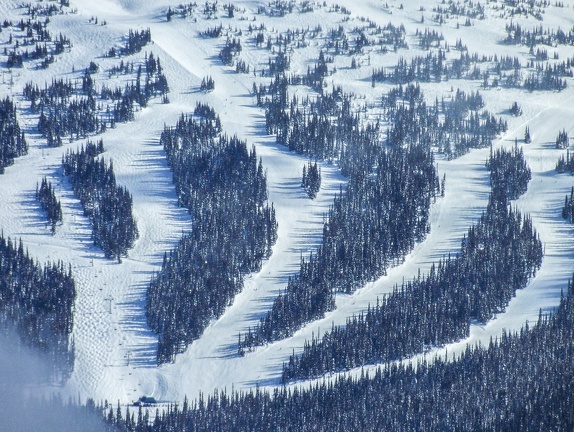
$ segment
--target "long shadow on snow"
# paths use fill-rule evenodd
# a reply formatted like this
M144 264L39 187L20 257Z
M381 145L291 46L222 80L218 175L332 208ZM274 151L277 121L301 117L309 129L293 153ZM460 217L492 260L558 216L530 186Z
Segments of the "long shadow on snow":
M156 337L148 327L145 315L145 304L146 300L145 291L147 287L142 284L136 288L138 289L131 292L127 295L127 301L117 302L116 307L122 309L123 315L119 323L122 327L136 337L137 341L145 340L144 343L131 344L128 349L131 354L130 362L140 367L155 367L156 363L157 341Z

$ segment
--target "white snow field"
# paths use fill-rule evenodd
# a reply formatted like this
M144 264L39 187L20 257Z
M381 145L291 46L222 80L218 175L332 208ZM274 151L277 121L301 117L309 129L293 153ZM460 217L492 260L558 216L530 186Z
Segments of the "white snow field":
M280 385L282 365L293 351L300 352L305 340L361 311L402 282L428 270L432 264L449 253L457 253L463 235L486 207L490 185L485 163L490 149L475 150L453 161L436 154L439 176L446 174L446 194L432 205L430 234L406 258L403 264L389 270L387 275L349 295L337 295L337 309L295 333L294 337L261 347L241 358L237 353L237 334L255 326L299 267L300 258L315 250L321 239L323 218L344 180L335 164L322 163L323 185L316 199L311 201L300 186L301 170L308 160L275 143L275 137L266 135L264 111L256 106L251 90L254 83L269 83L259 72L267 66L269 51L254 44L254 35L242 36L242 58L258 73L240 74L217 58L226 38L201 37L200 31L221 24L232 36L262 23L273 37L292 28L323 28L306 49L293 52L291 72L304 74L315 63L328 31L343 24L347 31L369 19L381 25L405 25L409 48L383 54L374 46L356 57L360 67L351 70L351 56L336 57L337 71L326 80L358 95L360 103L376 104L390 86L380 84L371 88L372 67L394 66L398 58L425 54L417 45L416 32L427 28L440 32L452 47L460 38L471 53L518 56L524 65L531 59L527 47L501 44L509 18L502 18L501 1L484 2L486 18L464 27L464 18L453 17L441 25L434 21L432 10L440 1L338 0L351 14L330 12L330 4L314 3L314 11L304 13L296 6L291 14L275 18L256 11L267 2L235 1L235 18L227 18L221 4L214 19L206 19L202 13L166 21L166 9L178 7L176 0L71 0L66 14L51 16L48 28L53 35L65 34L74 46L44 71L30 61L8 73L2 57L3 74L0 95L14 97L30 148L28 155L19 158L0 177L0 227L7 238L20 239L39 263L61 260L71 264L78 292L74 317L75 369L69 381L59 389L64 395L127 404L146 394L160 401L176 402L218 389L236 390ZM272 256L264 262L260 272L246 276L244 289L231 304L175 362L158 367L155 362L156 336L148 328L145 317L145 293L151 278L160 268L164 253L173 248L192 222L187 211L179 206L159 137L164 125L174 125L181 113L191 113L198 101L209 103L221 117L224 133L239 136L255 147L268 173L269 200L275 206L279 229ZM61 169L62 153L78 148L86 140L66 141L61 148L49 148L36 129L38 115L31 113L21 91L30 80L42 86L54 78L79 79L91 60L100 65L95 84L129 82L129 77L109 77L106 71L121 61L103 56L113 46L120 47L129 30L151 29L153 43L123 60L141 64L147 51L160 58L170 87L169 105L153 98L148 107L136 113L136 119L90 139L104 139L105 159L112 160L117 181L131 192L140 238L121 264L105 258L103 252L92 245L90 224ZM520 89L481 89L481 81L460 80L421 85L429 101L451 98L452 90L481 91L488 110L507 119L510 129L493 144L508 147L523 139L525 126L530 128L533 143L522 146L533 175L527 193L514 203L522 212L530 214L546 249L541 269L526 288L518 292L505 311L488 323L472 325L469 339L430 352L457 352L470 343L485 343L505 330L515 330L555 307L574 269L574 227L560 217L564 198L574 184L574 177L553 171L562 150L555 150L554 140L560 129L574 134L574 80L568 78L568 87L560 92L530 92ZM52 236L34 196L36 185L44 175L52 182L63 207L63 223ZM539 26L569 30L574 23L574 0L563 0L564 7L545 7L543 21L524 15L512 19L528 29ZM0 1L0 15L16 22L25 17L19 0ZM551 55L557 52L562 60L574 56L574 48L561 45L547 48ZM216 81L213 93L199 92L201 80L208 75ZM506 110L517 100L524 111L521 117L511 117ZM306 86L291 86L289 94L313 94ZM6 45L8 32L0 32L0 43Z

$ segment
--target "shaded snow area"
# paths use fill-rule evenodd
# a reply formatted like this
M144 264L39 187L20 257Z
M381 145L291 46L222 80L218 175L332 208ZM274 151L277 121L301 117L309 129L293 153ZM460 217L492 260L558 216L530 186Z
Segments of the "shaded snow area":
M203 13L203 4L184 18L178 15L165 19L169 6L177 11L178 3L167 0L71 0L63 14L51 15L47 28L53 36L63 33L72 43L46 70L36 61L25 61L22 68L6 68L6 55L0 55L1 70L0 97L12 96L30 149L0 176L0 226L6 238L21 239L31 256L40 263L61 261L70 265L77 289L72 334L75 356L74 372L65 384L55 387L63 396L128 404L146 394L161 402L179 402L218 389L236 390L280 386L282 366L293 352L300 353L306 341L368 308L399 284L429 270L432 263L458 251L464 234L486 208L490 191L489 174L485 166L490 148L477 149L451 159L437 151L435 157L440 178L446 175L445 197L437 197L430 210L430 232L398 266L390 268L386 275L349 294L337 294L335 310L295 332L292 337L262 346L243 356L238 356L238 334L256 326L286 286L289 278L298 272L300 261L320 246L325 218L335 197L347 184L335 161L320 161L322 181L318 196L312 201L301 186L301 173L310 158L291 152L266 133L264 109L256 105L252 84L269 84L271 78L260 74L268 68L267 39L285 35L289 29L320 28L315 38L308 39L306 47L292 52L289 73L304 74L315 65L330 31L343 26L352 44L358 35L352 29L365 26L365 17L380 25L405 25L407 47L385 52L373 45L356 54L335 57L336 72L325 78L326 91L340 84L374 120L379 114L377 107L392 84L370 82L373 69L395 66L399 58L409 59L428 53L419 46L417 34L427 28L442 34L452 48L451 59L461 55L453 49L459 38L472 54L518 57L524 66L534 58L527 46L504 44L505 25L513 21L528 29L540 26L568 31L574 21L574 1L563 0L564 7L547 6L542 22L530 14L506 17L499 1L484 3L486 19L475 19L466 27L465 18L453 15L441 25L433 19L432 8L441 5L439 1L338 1L348 14L318 3L307 13L299 5L284 16L272 16L266 2L238 1L231 19L221 5L211 18ZM260 271L246 276L244 286L224 312L172 363L156 366L157 337L148 327L145 314L146 291L154 274L160 270L164 256L193 225L188 211L180 206L159 137L164 127L175 125L181 114L192 114L197 102L210 104L220 117L223 131L254 145L267 173L269 200L275 208L278 225L278 240L269 259L264 260ZM556 149L555 138L562 129L574 135L574 80L566 77L567 87L561 91L528 91L522 88L482 88L482 78L420 83L429 104L451 99L455 90L480 91L487 110L508 122L508 129L493 142L493 148L511 148L517 140L533 173L527 192L513 203L522 213L530 215L546 252L540 269L526 288L517 292L505 311L486 323L472 324L469 338L426 354L461 352L470 343L484 343L508 330L516 330L556 307L574 267L574 226L561 218L561 208L574 183L572 176L555 172L556 161L567 151ZM92 60L100 67L93 76L97 86L126 86L136 74L109 74L121 61L134 63L136 69L150 53L159 58L169 85L169 104L154 96L144 108L136 110L135 119L88 138L104 140L104 160L112 161L117 183L131 192L139 239L121 262L107 258L91 239L91 225L62 170L61 159L67 150L75 151L87 139L64 139L62 147L49 147L37 128L39 113L32 112L21 91L29 81L41 87L55 79L79 81ZM44 214L35 199L36 186L46 175L62 205L63 221L52 236ZM236 73L235 66L224 65L218 55L225 44L226 35L240 37L243 48L240 58L250 65L250 73ZM129 31L149 29L152 41L138 53L116 58L106 56L111 47L122 47ZM18 0L0 1L0 15L15 22L29 18ZM551 58L556 53L561 61L574 57L573 46L546 47ZM317 94L306 85L289 86L289 94L300 99ZM259 47L247 27L264 25L265 42ZM201 79L210 76L216 84L212 92L200 92ZM221 24L224 34L212 39L200 33ZM521 105L522 116L512 116L508 110L515 100ZM8 47L9 30L1 31L0 43ZM532 143L522 144L526 126L530 130ZM267 14L257 10L267 5Z

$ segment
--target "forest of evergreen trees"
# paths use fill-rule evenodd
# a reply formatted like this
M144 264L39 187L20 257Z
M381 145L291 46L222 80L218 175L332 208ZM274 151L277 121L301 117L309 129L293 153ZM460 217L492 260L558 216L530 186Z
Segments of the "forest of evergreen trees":
M460 252L453 258L449 257L431 268L429 275L402 284L365 313L349 318L345 327L333 327L331 331L306 343L302 355L292 355L283 372L283 380L309 378L332 371L339 371L362 365L401 359L419 353L432 346L439 346L468 336L471 320L485 322L504 309L517 290L524 287L542 263L542 245L528 217L524 218L508 205L509 193L518 190L526 191L530 173L521 152L515 147L512 151L498 150L488 161L492 179L504 179L504 181L493 181L491 197L486 211L463 239Z
M117 259L119 263L122 257L127 255L129 249L133 247L135 241L138 237L137 226L132 213L132 198L126 188L117 185L113 169L113 163L107 164L103 158L95 158L103 152L103 143L101 139L97 144L89 141L78 152L67 151L62 160L65 175L67 175L76 195L82 204L85 215L90 217L93 225L92 236L95 245L99 246L104 252L107 258Z
M566 155L561 155L557 162L555 170L559 173L567 172L574 176L574 154L571 154L569 150L567 149Z
M17 243L1 235L0 240L0 328L10 327L15 329L23 345L37 349L44 353L49 362L51 378L63 382L69 378L74 366L74 356L73 345L70 340L73 324L73 306L76 295L75 284L70 269L66 269L62 263L49 263L42 267L31 258L21 242Z
M21 130L16 115L16 109L12 100L7 97L0 101L0 174L4 173L5 167L12 165L15 158L27 154L28 150L28 146L25 139L24 134Z
M383 98L382 107L390 124L386 142L380 140L379 125L364 121L353 105L353 96L345 94L341 87L334 87L331 93L322 91L314 100L289 98L288 87L294 80L279 73L268 86L252 86L259 105L265 107L267 131L276 134L278 142L299 153L308 154L318 159L338 162L342 172L350 178L348 189L336 199L324 229L322 246L306 260L302 260L299 273L291 278L284 292L275 301L272 308L256 327L239 336L239 354L266 342L287 337L307 322L320 318L334 307L334 293L338 291L351 292L359 286L384 274L389 266L396 265L428 231L428 207L440 190L431 147L455 157L468 152L472 148L489 146L497 135L506 129L506 123L485 111L479 112L485 105L478 91L468 95L458 89L450 101L437 102L429 108L418 85L397 86ZM319 64L326 62L325 56L320 56Z
M223 390L191 402L185 400L181 406L173 405L158 414L152 422L145 422L146 415L122 415L121 411L109 408L107 421L121 431L155 432L180 431L196 432L273 430L278 431L379 431L387 430L414 431L428 430L488 431L537 431L544 430L569 431L574 429L574 414L572 409L574 353L574 285L570 282L557 310L549 316L541 315L535 326L527 324L517 333L504 332L486 346L468 346L465 352L452 359L435 358L430 361L422 360L415 364L393 363L379 367L374 374L363 373L359 378L341 376L332 381L324 381L300 388L278 387L272 392L258 389L244 392Z
M536 26L529 30L524 29L520 24L512 21L505 26L507 36L504 42L508 44L521 45L529 47L534 47L538 45L544 45L554 47L560 44L565 45L571 45L574 41L574 32L564 30L559 27L554 29L552 28L544 28L542 25Z
M334 307L334 293L338 291L351 292L359 286L384 274L387 268L401 262L402 258L428 231L428 207L440 190L431 150L435 148L453 158L465 153L472 148L489 146L497 135L506 129L506 122L481 109L485 105L478 91L467 94L458 89L450 101L436 102L434 106L427 106L419 85L397 86L383 98L382 107L390 124L385 142L380 140L379 125L364 121L353 107L353 97L337 87L330 93L322 91L314 100L289 98L288 87L294 81L279 73L267 87L254 85L253 90L259 105L265 107L267 131L277 135L277 142L287 145L290 149L319 159L338 162L342 172L350 178L348 189L336 199L324 228L323 243L316 253L302 261L299 273L291 278L284 292L276 299L272 308L256 327L239 336L239 354L266 342L287 337L307 322L320 318ZM529 171L524 165L522 173L528 183ZM506 182L495 177L494 182Z
M243 275L260 269L262 260L270 256L272 247L277 237L277 226L274 207L267 204L267 187L266 176L254 148L248 150L246 143L235 137L221 136L220 122L214 111L205 105L197 105L195 112L200 118L182 116L174 127L166 127L159 140L166 152L180 204L188 209L192 217L192 229L181 239L176 248L164 257L162 268L152 280L147 292L146 314L149 326L158 334L158 363L169 362L190 343L200 335L211 320L220 316L243 286Z
M524 219L517 213L491 200L486 212L477 225L470 229L457 256L443 261L432 267L429 275L403 284L362 315L351 317L344 328L333 327L331 331L307 343L301 356L292 356L284 369L283 380L310 378L327 372L344 370L362 365L401 359L424 351L431 347L453 342L468 336L471 319L486 322L495 314L503 311L509 301L518 289L524 288L542 262L542 247L529 219Z
M300 100L296 97L289 99L288 86L292 81L285 77L277 76L268 87L255 85L253 89L259 105L265 106L267 131L276 134L277 142L300 154L308 154L320 160L338 161L343 174L350 177L370 171L381 147L379 123L366 122L361 116L357 109L353 109L353 97L337 86L329 93L325 91L314 100ZM449 157L458 157L471 149L488 147L496 136L507 129L507 122L484 109L484 100L479 92L466 93L458 88L449 99L436 100L431 106L427 103L418 83L395 87L382 97L381 108L390 125L386 133L386 145L399 146L412 143L420 143L444 153Z
M239 346L240 352L262 343L287 337L306 323L319 318L334 307L334 294L339 291L350 293L368 281L376 279L385 274L388 267L400 263L416 242L422 240L429 231L428 215L431 202L438 192L439 182L432 153L421 146L413 145L406 149L398 148L381 153L377 161L374 176L352 177L345 193L341 192L335 199L324 227L322 245L307 261L302 261L299 273L290 279L284 293L275 300L272 308L253 331L241 336Z
M265 107L267 133L276 134L276 142L300 154L306 154L318 160L337 161L343 174L349 177L364 175L372 171L374 162L381 149L378 123L365 122L358 112L352 108L352 96L343 92L342 88L336 86L330 93L326 91L314 100L299 101L297 97L289 98L287 89L290 82L285 76L277 76L268 87L255 88L258 103Z

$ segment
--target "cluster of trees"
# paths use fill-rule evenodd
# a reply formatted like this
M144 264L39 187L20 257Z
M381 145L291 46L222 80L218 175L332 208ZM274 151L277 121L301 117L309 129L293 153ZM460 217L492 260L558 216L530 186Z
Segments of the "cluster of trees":
M224 65L232 65L235 57L241 53L242 49L241 42L239 38L227 38L225 45L221 50L219 54L219 58L220 58Z
M390 82L396 84L407 84L415 81L422 82L447 81L452 78L457 79L465 78L470 79L480 79L480 69L477 74L476 64L488 61L486 56L480 57L476 54L471 55L466 52L461 52L459 58L447 62L446 53L442 48L436 51L432 51L424 56L417 56L409 61L402 57L398 61L396 65L389 70L374 68L372 75L372 83L381 82Z
M556 140L556 148L559 149L563 149L568 147L569 145L569 138L568 134L564 128L563 130L558 133Z
M220 120L208 106L198 105L195 113L206 115L199 120L182 115L175 127L166 127L159 139L167 154L180 204L188 209L193 219L192 230L182 238L175 249L165 256L162 268L150 283L147 293L146 314L149 326L158 334L158 362L163 363L171 360L195 339L199 337L211 319L219 317L242 288L244 275L260 269L262 260L268 257L277 238L277 226L274 207L267 204L267 187L266 176L254 148L248 150L246 143L235 137L220 136Z
M134 114L134 103L138 103L141 107L145 107L152 97L159 95L165 100L169 91L169 86L161 65L160 59L155 57L152 52L148 55L146 51L144 65L145 77L141 65L137 68L135 81L126 85L124 90L118 87L112 92L107 94L113 96L111 101L117 101L111 114L109 110L106 113L112 127L118 122L124 122L133 120ZM103 100L105 95L103 86L100 93Z
M513 18L516 17L522 18L530 16L534 17L536 20L541 21L543 20L544 9L550 6L551 4L550 0L507 0L505 3L505 7L502 11L501 16ZM562 1L556 1L551 5L557 7L565 7Z
M435 13L435 20L441 23L447 22L444 20L452 16L457 17L464 17L476 19L484 19L485 13L484 5L479 2L459 3L451 2L446 4L438 5L432 8L432 12Z
M553 91L560 91L567 87L566 80L563 78L572 76L571 61L551 65L547 62L543 65L529 65L535 70L524 76L521 71L522 67L519 60L506 57L499 58L495 56L480 56L476 53L471 55L467 51L462 51L459 58L447 60L446 53L442 48L428 53L426 56L417 56L409 61L401 57L395 66L389 69L383 68L374 68L372 75L372 87L378 82L388 82L396 84L405 84L415 82L437 82L457 79L482 80L484 88L502 86L516 88L523 88L530 91L540 90ZM484 70L478 65L486 64Z
M265 28L264 24L257 26L249 24L247 34L252 35L256 46L265 46L267 50L284 54L275 65L274 61L270 59L269 66L266 73L270 76L287 71L290 58L285 54L294 50L307 47L312 40L324 35L326 39L324 55L329 54L334 56L343 55L355 55L363 53L365 47L378 47L383 53L391 50L395 51L401 48L408 48L405 38L406 32L403 25L395 26L390 21L387 25L382 26L367 18L360 17L360 21L362 25L353 27L350 31L341 24L325 33L321 26L296 28L287 30L274 36L264 34ZM335 4L329 11L348 15L348 10ZM305 14L305 7L311 5L305 1L300 12ZM344 17L343 22L348 21L348 17Z
M42 89L30 82L24 87L23 94L30 103L31 111L39 113L38 128L39 132L46 138L49 146L56 147L62 145L62 138L67 136L72 140L103 132L108 126L115 127L116 122L125 122L133 120L135 103L145 107L150 99L158 94L164 96L169 92L169 87L159 59L152 54L146 55L144 65L146 75L140 65L137 70L135 81L127 84L124 89L120 88L110 89L104 84L98 93L92 74L97 70L97 65L86 70L80 82L74 82L61 80L53 80L50 85L46 84ZM105 111L101 105L111 100L113 108L108 105Z
M110 408L107 421L123 431L159 432L164 431L251 431L255 430L296 431L337 430L364 431L399 430L403 431L442 430L472 431L481 430L514 431L573 430L572 399L574 384L570 372L574 367L574 286L571 282L556 311L551 316L541 316L533 327L527 323L516 333L504 332L486 346L468 346L462 354L451 359L436 358L409 363L394 363L381 366L373 373L364 373L358 378L344 376L299 388L284 387L269 391L257 389L245 392L217 391L191 402L185 400L181 406L173 405L156 416L153 423L144 421L144 415L128 420Z
M379 136L379 124L364 121L359 113L352 109L353 95L345 94L341 87L334 87L331 92L324 92L313 101L308 100L300 101L295 97L289 100L288 90L289 80L284 76L279 76L272 80L269 87L261 86L257 88L254 84L254 89L259 104L265 107L267 133L276 133L276 141L301 154L306 154L319 160L338 161L344 175L351 177L364 175L372 171L376 159L381 147Z
M239 336L239 353L263 343L288 337L306 323L324 316L325 312L334 309L334 296L337 291L351 293L366 282L384 275L388 267L398 264L414 246L415 242L423 239L430 229L428 220L430 203L438 192L439 182L432 153L421 145L413 145L406 148L397 148L382 152L377 159L374 175L351 177L346 193L341 192L334 202L324 226L322 245L307 261L302 260L299 273L290 279L284 293L275 300L271 309L254 330Z
M29 3L24 6L27 8L27 15L31 17L31 19L35 19L36 16L46 16L48 17L57 14L62 14L66 12L65 7L69 7L69 0L60 0L55 4L44 5L40 4L33 4Z
M50 86L46 85L41 91L38 86L31 83L26 84L22 94L31 103L30 107L33 112L39 112L38 130L47 140L49 146L53 147L62 146L62 137L67 136L71 139L105 130L105 123L101 121L96 108L96 101L91 93L87 98L71 98L75 93L75 86L71 81L53 80ZM83 84L92 81L84 77Z
M221 22L218 26L215 26L204 31L199 32L203 36L212 38L216 38L220 37L223 33L223 26Z
M7 55L6 67L9 69L16 67L19 68L23 67L23 55L15 50L11 50Z
M333 57L327 56L325 55L323 50L321 50L318 58L317 62L312 69L309 65L306 76L301 77L301 83L309 86L317 92L322 94L324 85L324 79L328 76L330 72L328 67L328 63L333 63L334 61Z
M5 167L12 165L15 158L27 154L28 150L28 146L24 134L19 125L16 114L16 108L13 102L10 98L6 97L5 99L0 99L0 174L4 173Z
M511 114L516 117L517 117L521 116L523 112L522 109L516 101L515 101L509 109L510 114Z
M237 60L235 63L235 69L236 73L242 73L249 74L250 72L250 67L244 60L238 59Z
M118 50L113 46L108 52L108 57L116 57L117 55L126 56L140 52L146 45L152 41L151 36L151 32L149 28L148 29L137 31L130 29L127 36L127 39L123 47Z
M420 87L410 84L392 89L383 97L382 106L391 125L387 132L387 143L392 146L402 145L406 142L418 142L425 143L429 146L437 148L439 152L444 152L449 158L456 157L466 153L473 148L483 148L491 145L494 138L499 134L507 129L507 123L501 118L497 118L489 112L482 109L484 105L482 97L478 91L467 94L458 88L450 101L436 101L433 106L428 106Z
M548 65L545 67L538 67L535 72L529 74L524 80L524 88L530 91L534 91L538 90L543 91L561 91L567 87L566 79L562 78L564 75L558 67ZM567 73L571 75L571 72Z
M69 176L69 180L84 209L84 214L90 217L93 225L92 235L94 244L102 248L107 258L117 259L119 263L122 256L126 256L129 249L132 248L138 236L137 226L132 213L132 198L126 188L117 185L113 169L113 163L107 164L103 158L96 159L97 156L103 152L103 143L100 139L98 143L87 142L78 152L67 151L62 160L65 175Z
M321 170L316 161L312 165L310 160L307 165L303 166L302 179L302 186L305 190L311 199L314 199L319 191L321 186Z
M505 196L510 200L516 199L527 191L528 184L531 179L531 171L524 158L523 150L515 144L514 148L510 151L503 149L499 149L492 153L492 151L489 159L485 165L490 172L491 187L495 196Z
M221 133L221 122L219 117L216 112L212 107L205 103L197 102L194 111L194 115L209 121L212 122L209 127L213 129L214 133Z
M509 44L523 45L529 47L533 47L537 45L545 45L549 46L564 45L571 45L574 41L574 30L565 31L560 28L553 29L549 28L543 28L543 26L536 26L529 30L525 30L521 25L515 22L511 22L505 26L507 36L504 41Z
M174 10L169 6L166 14L166 18L169 23L174 15L179 14L181 18L185 18L188 16L192 15L198 6L197 3L191 3L183 4L183 3L178 5Z
M382 52L386 52L389 50L396 51L401 48L408 48L405 38L406 32L404 25L395 26L390 21L386 26L381 26L375 22L369 19L361 19L365 23L365 27L356 27L351 32L357 35L354 39L350 39L342 25L335 29L329 30L326 48L335 55L351 55L363 53L365 47L370 47L379 46Z
M571 154L567 148L566 156L562 155L559 159L556 165L556 171L560 173L568 172L573 175L574 175L574 154Z
M62 214L61 203L56 197L54 191L50 182L44 177L39 187L36 187L36 199L40 204L42 208L46 213L47 218L50 225L52 234L55 234L57 223L62 223Z
M427 28L425 28L424 32L419 32L418 27L415 34L419 39L419 46L423 49L427 50L432 47L437 48L441 48L441 43L444 39L443 33L439 33L435 30L430 30Z
M403 284L366 312L348 319L345 327L333 327L331 331L306 343L302 354L298 356L292 355L284 369L283 380L313 377L327 372L344 370L362 365L401 359L419 353L432 346L439 346L468 336L471 319L485 322L504 309L517 290L524 288L541 264L543 252L541 243L528 217L523 217L508 206L504 193L497 195L494 188L487 209L477 224L470 228L462 243L460 252L453 258L449 257L432 267L428 275Z
M269 76L276 76L277 74L281 74L289 70L291 62L291 57L287 55L285 51L280 50L274 58L268 58L268 72Z
M60 33L57 38L53 38L47 28L49 18L44 21L34 20L36 15L44 15L49 16L54 12L51 10L42 10L28 7L28 15L32 18L27 20L21 19L16 28L26 36L15 41L11 33L8 44L13 45L12 49L8 52L8 48L4 48L4 53L7 57L6 65L8 68L17 67L22 67L24 60L30 59L43 61L38 65L42 68L47 68L50 64L54 62L55 56L63 53L65 49L71 47L71 43L69 39ZM12 22L4 21L4 27L12 26Z
M7 325L15 328L23 344L41 350L50 361L50 372L53 378L63 381L67 380L73 370L74 360L73 344L70 340L73 324L73 306L76 295L75 285L70 268L66 270L63 263L49 263L43 267L30 258L22 243L13 242L2 235L0 239L0 326L4 329Z
M213 91L215 87L215 83L212 77L208 76L203 78L200 86L200 90L204 92L208 92Z

